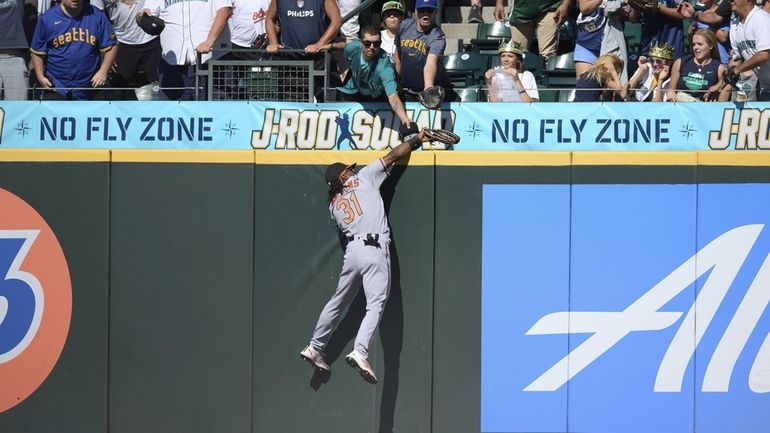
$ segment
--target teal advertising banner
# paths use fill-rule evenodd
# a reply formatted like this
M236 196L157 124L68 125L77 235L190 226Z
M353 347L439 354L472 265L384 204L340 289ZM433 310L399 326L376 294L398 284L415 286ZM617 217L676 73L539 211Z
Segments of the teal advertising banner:
M0 148L82 148L209 149L332 150L383 149L397 145L399 121L387 104L362 105L353 103L308 104L267 102L25 102L0 102ZM603 150L654 151L743 150L770 149L770 104L696 103L482 103L447 104L439 110L428 110L415 103L406 104L408 115L419 127L449 128L461 136L461 143L451 150L504 150L561 151ZM443 143L431 143L423 148L446 149Z

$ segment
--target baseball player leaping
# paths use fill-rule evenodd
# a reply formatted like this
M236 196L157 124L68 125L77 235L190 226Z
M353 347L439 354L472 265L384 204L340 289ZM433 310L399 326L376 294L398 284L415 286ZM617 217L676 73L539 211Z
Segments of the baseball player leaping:
M348 165L337 162L326 168L325 179L329 187L329 208L332 218L348 241L345 252L343 265L336 291L322 310L309 345L301 351L300 356L317 368L329 371L330 367L324 360L323 352L342 313L352 301L362 284L366 298L366 313L357 333L353 351L346 356L347 363L355 369L365 381L376 385L377 379L368 361L368 351L371 340L380 320L390 289L390 261L389 252L390 232L379 187L387 177L393 164L422 145L426 132L420 132L399 145L383 157L367 165L356 174L353 170L356 164Z

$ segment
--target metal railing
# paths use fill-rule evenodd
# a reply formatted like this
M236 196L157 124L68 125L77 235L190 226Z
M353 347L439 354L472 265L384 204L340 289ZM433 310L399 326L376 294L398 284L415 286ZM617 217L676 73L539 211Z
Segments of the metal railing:
M331 55L327 50L315 57L303 59L304 54L303 50L281 50L280 54L270 55L264 50L227 50L228 53L247 52L260 54L263 58L256 60L239 60L225 59L211 60L196 69L196 88L205 90L206 100L243 100L266 101L309 102L317 101L319 96L328 101L329 84L331 71Z
M204 82L207 100L241 100L303 102L313 102L318 100L317 95L321 93L323 100L328 100L330 75L332 62L330 53L327 49L313 58L307 57L301 49L282 49L278 54L269 54L264 50L246 50L228 49L225 53L232 53L243 51L260 54L260 60L238 60L226 59L210 60L204 64L199 53L196 64L196 99L198 99ZM365 0L357 7L342 17L342 24L357 16L364 10L370 7L376 0ZM316 88L321 82L323 87L319 93Z

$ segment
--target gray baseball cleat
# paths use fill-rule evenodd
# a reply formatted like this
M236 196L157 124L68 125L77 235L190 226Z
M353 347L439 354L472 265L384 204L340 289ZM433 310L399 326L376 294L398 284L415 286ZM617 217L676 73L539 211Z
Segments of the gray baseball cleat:
M354 350L346 356L346 362L358 372L363 379L367 382L373 384L377 384L378 380L366 358Z
M322 353L313 346L309 345L300 352L300 357L315 367L326 371L330 371L330 367L324 360Z

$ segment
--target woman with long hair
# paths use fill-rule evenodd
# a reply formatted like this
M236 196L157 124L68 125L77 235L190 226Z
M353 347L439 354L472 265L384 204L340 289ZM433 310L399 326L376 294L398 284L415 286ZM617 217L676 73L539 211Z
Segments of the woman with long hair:
M732 86L722 84L726 69L726 65L720 63L720 59L716 37L712 31L708 29L696 30L692 38L692 53L674 61L671 70L671 84L667 93L667 100L676 102L697 101L730 101Z
M612 101L618 95L622 100L625 95L625 90L619 78L624 66L623 62L616 54L606 54L599 57L593 65L578 77L576 84L576 89L574 101L579 102Z

